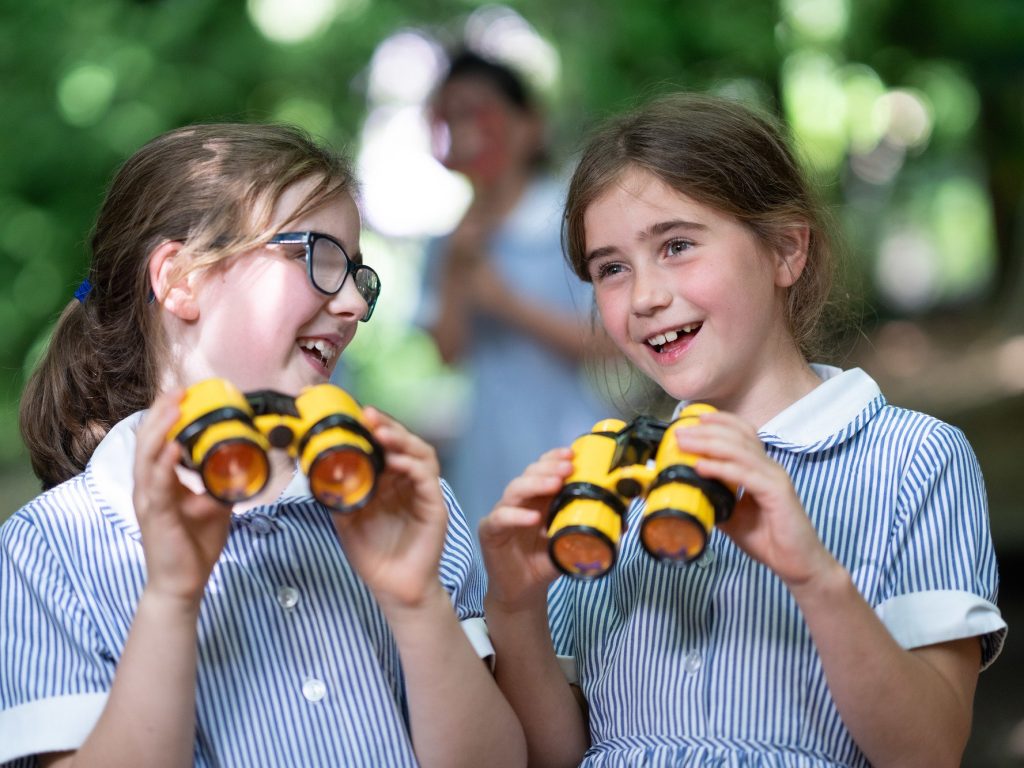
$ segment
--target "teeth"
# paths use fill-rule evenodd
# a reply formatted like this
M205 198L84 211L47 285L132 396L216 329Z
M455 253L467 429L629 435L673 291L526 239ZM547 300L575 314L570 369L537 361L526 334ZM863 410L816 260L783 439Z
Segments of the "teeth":
M314 340L310 339L299 342L301 347L310 351L315 351L329 364L337 355L337 349L331 344L321 339Z
M647 343L652 346L659 347L676 340L683 334L688 334L699 328L701 324L698 322L684 325L677 331L669 331L663 334L656 334L648 339Z

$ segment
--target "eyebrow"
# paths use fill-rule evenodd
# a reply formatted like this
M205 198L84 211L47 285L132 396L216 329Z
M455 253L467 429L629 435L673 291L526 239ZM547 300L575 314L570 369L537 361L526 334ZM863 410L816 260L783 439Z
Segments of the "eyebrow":
M636 240L642 242L657 236L663 235L669 232L678 230L702 232L708 230L708 225L681 219L675 219L661 222L656 222L646 229L637 233ZM584 261L585 268L592 260L615 253L619 250L616 246L605 246L593 250L586 255Z

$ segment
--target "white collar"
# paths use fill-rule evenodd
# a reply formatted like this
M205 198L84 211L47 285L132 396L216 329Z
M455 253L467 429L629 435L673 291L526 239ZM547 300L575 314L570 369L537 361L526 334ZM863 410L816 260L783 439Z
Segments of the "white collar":
M827 441L831 441L840 433L849 428L866 409L878 410L885 402L876 382L859 367L844 371L834 366L812 364L811 368L822 381L820 385L771 419L758 430L762 438L769 437L775 442L795 447L808 447ZM676 407L676 415L685 405L684 401Z
M136 432L147 412L143 410L132 414L116 424L105 436L94 451L87 468L94 482L93 490L128 527L133 532L139 531L133 501ZM307 479L302 472L295 472L294 476L279 498L279 500L289 497L309 497L310 493Z

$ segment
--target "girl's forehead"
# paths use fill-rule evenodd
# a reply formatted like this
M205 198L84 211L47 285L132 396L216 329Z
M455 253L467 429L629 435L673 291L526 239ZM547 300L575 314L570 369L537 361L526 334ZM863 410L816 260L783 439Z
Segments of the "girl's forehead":
M351 192L346 189L336 189L328 194L317 196L317 189L322 182L322 178L317 176L299 180L285 189L275 204L271 222L273 228L279 229L283 227L302 229L310 229L302 223L334 217L345 220L337 222L338 227L348 224L359 226L360 215Z
M311 195L322 180L317 176L311 176L299 180L286 187L278 197L274 205L272 220L273 224L277 226L294 219L309 205Z
M630 212L635 213L643 212L655 215L685 210L690 212L711 211L711 209L668 183L655 174L645 169L631 167L624 170L616 177L596 196L585 212L586 224L597 223L611 211L616 210L622 213Z

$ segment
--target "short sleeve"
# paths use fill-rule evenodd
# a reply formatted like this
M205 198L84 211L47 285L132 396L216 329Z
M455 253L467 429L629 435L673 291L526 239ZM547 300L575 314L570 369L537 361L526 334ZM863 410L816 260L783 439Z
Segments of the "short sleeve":
M90 733L103 709L116 667L113 655L103 645L72 584L38 527L30 520L16 515L0 528L0 709L0 763L41 752L77 749Z
M445 543L440 564L440 576L442 584L450 596L457 616L472 645L482 659L492 656L494 652L484 625L483 599L486 588L486 578L480 554L463 512L448 484L441 480L442 492L448 511L448 524Z
M986 493L976 456L961 431L941 422L923 440L911 460L901 486L897 519L890 541L889 564L882 601L875 610L902 647L911 648L978 635L982 642L982 667L988 666L1000 652L1007 629L997 607L998 575L991 536Z

